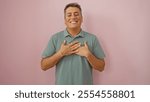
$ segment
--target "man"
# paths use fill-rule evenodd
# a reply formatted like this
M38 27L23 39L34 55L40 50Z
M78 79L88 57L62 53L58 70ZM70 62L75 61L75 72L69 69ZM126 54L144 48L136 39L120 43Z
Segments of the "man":
M56 84L59 85L89 85L93 84L92 69L93 68L99 71L103 71L104 69L105 64L104 59L105 56L103 51L96 37L96 36L93 35L86 32L81 29L81 25L83 21L82 10L79 4L75 3L71 3L67 5L66 6L64 10L64 18L66 26L66 30L57 33L51 37L46 48L43 53L41 62L41 66L43 70L46 70L56 65Z

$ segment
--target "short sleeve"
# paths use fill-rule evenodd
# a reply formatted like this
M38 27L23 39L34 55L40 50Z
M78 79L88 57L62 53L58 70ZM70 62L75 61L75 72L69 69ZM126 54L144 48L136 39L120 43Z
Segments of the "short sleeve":
M96 36L94 38L93 53L97 58L103 59L105 56L105 54Z
M56 52L56 48L54 44L54 38L52 37L49 41L47 45L42 54L42 58L45 58L51 56Z

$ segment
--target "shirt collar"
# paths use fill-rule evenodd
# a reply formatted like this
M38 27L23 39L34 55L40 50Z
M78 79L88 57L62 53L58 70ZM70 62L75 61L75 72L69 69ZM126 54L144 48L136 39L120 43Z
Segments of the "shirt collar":
M75 36L75 38L78 37L84 37L84 32L83 34L82 28L79 34ZM64 37L70 36L71 38L71 36L67 30L66 28L64 31Z

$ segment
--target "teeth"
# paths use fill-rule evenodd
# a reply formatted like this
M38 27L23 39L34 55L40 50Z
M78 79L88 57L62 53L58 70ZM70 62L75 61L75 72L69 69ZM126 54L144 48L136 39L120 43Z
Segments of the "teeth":
M78 23L74 21L70 23L73 23L71 24Z

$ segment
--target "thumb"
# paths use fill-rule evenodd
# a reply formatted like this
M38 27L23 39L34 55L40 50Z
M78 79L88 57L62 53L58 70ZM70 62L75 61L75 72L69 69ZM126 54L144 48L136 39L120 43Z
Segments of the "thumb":
M67 44L66 43L66 40L64 40L62 44L63 45Z
M84 45L86 47L88 47L87 42L85 40Z

